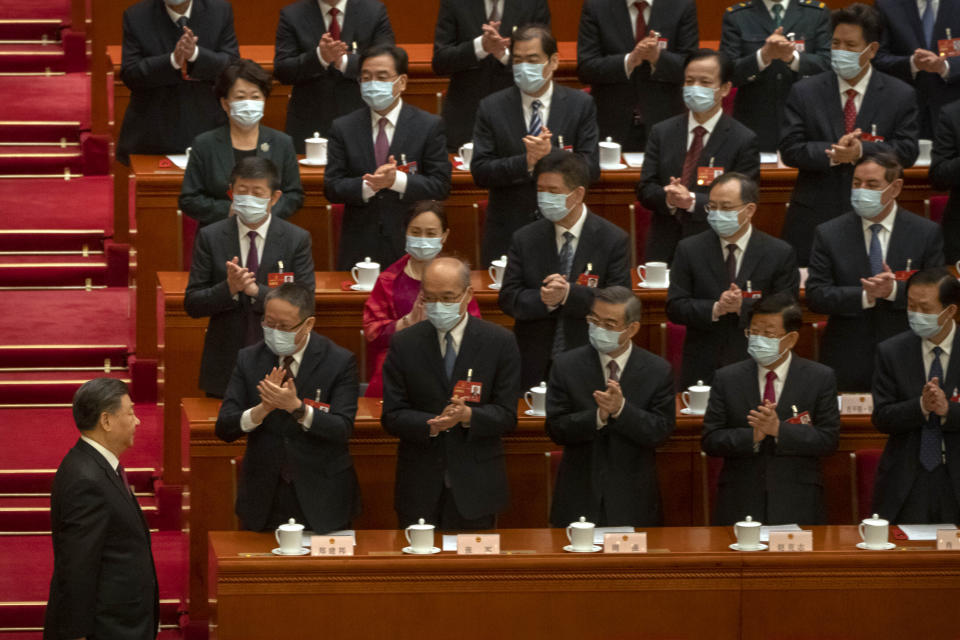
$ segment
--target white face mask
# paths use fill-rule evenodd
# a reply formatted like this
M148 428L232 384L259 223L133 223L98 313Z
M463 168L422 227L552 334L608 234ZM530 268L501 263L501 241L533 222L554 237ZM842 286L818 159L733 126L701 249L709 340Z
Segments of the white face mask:
M248 225L256 224L263 220L269 213L268 209L271 198L262 198L251 195L234 195L233 200L232 207L240 219L243 224Z
M236 123L242 127L251 127L259 123L263 116L264 112L264 100L237 100L229 103L230 116Z

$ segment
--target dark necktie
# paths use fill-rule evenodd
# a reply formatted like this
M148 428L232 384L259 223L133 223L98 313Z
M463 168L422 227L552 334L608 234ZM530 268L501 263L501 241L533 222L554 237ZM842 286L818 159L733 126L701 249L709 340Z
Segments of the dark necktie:
M124 486L131 497L134 497L133 489L130 484L125 470L121 464L118 464L116 471Z
M636 33L635 38L636 42L638 42L645 38L647 34L647 24L644 17L644 11L648 5L647 1L642 0L638 2L634 2L634 5L638 11L635 26Z
M737 273L737 263L736 256L737 244L730 243L726 247L728 253L725 262L729 283L733 283L735 281Z
M610 360L607 366L609 374L608 377L608 381L619 382L619 366L615 360Z
M872 234L870 245L869 259L872 275L875 275L883 271L883 254L879 234L883 227L881 224L873 224L869 227Z
M259 259L256 244L256 239L258 235L257 231L251 229L247 234L249 241L249 246L246 261L246 269L251 271L255 276L259 268Z
M187 26L188 21L186 16L181 16L177 19L176 23L180 31L181 36L183 32L183 28Z
M924 12L921 17L921 21L925 40L925 45L932 49L933 41L933 36L936 17L934 13L932 0L927 0Z
M560 273L569 280L573 261L573 251L572 242L575 236L570 231L564 231L563 236L565 241L561 248L559 255ZM552 349L552 358L556 357L565 350L565 341L562 316L558 316L556 324L555 334Z
M282 383L286 384L287 380L295 378L292 367L295 361L293 355L289 355L284 357L283 361L282 366L284 370L284 377Z
M696 177L696 167L703 149L703 139L707 131L703 126L697 126L693 131L694 136L692 140L684 160L681 177L683 185L689 189L693 189Z
M376 164L378 168L386 163L389 155L389 142L386 131L386 126L388 123L387 117L381 117L378 122L378 131L374 147Z
M499 4L500 0L493 0L491 9L490 13L488 17L488 22L496 22L501 20L501 14L499 8Z
M244 346L249 346L256 343L260 340L262 332L260 327L261 319L249 306L245 306L247 314L247 326ZM259 266L259 259L256 246L257 231L252 230L247 233L249 240L249 247L245 264L246 269L250 271L256 276ZM240 296L247 296L244 292L240 291Z
M444 366L447 379L452 381L453 372L457 356L452 335L448 330L445 336Z
M766 382L763 397L764 403L768 402L776 403L776 394L774 384L774 382L777 378L777 374L773 371L768 371L766 375Z
M530 125L528 131L529 135L538 136L542 129L542 119L540 113L540 108L543 106L541 100L534 100L531 104L531 116Z
M328 32L333 40L340 40L341 36L341 31L337 16L341 13L339 9L334 7L329 10L330 20L330 26L329 24Z
M782 26L783 16L783 7L779 0L775 0L775 4L773 5L772 9L774 16L774 27L777 28Z
M927 471L931 471L941 463L942 455L942 440L941 419L939 415L931 412L926 423L922 428L919 457L921 464ZM933 348L934 357L930 367L928 381L937 378L941 387L943 387L943 371L940 357L943 352L941 347L937 346Z
M855 98L858 92L853 89L846 90L847 100L844 106L844 117L845 133L851 133L855 128L857 113Z

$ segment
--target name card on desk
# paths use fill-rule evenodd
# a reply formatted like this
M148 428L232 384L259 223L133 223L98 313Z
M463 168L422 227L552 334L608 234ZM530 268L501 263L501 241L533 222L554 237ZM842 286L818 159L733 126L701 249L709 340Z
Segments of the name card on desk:
M500 534L459 534L457 537L457 555L498 555L500 552Z
M840 413L844 415L868 415L872 414L873 408L873 399L871 394L842 394L839 396L840 408Z
M944 551L960 551L960 530L952 529L941 529L937 531L937 550Z
M333 535L323 536L314 534L311 538L311 556L327 557L350 556L354 555L354 537L346 535Z
M792 552L813 551L813 546L812 531L799 531L795 532L783 531L771 531L769 538L769 551L774 552Z
M638 533L607 533L604 535L603 548L604 553L647 553L647 532L640 532Z

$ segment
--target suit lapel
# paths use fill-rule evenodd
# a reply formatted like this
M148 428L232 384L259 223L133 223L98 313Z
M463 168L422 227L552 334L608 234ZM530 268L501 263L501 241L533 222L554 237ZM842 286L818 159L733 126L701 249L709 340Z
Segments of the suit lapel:
M895 271L906 268L906 263L907 259L911 259L919 264L921 256L913 256L909 255L911 248L911 242L910 230L904 227L904 220L905 216L900 215L901 208L898 206L891 215L896 216L893 229L890 235L885 262Z
M344 12L341 31L341 41L346 42L349 48L352 42L357 40L358 25L363 24L363 20L366 16L361 15L363 6L361 2L353 1L347 3L346 11ZM321 24L323 23L321 18Z
M876 123L876 117L881 107L883 98L884 84L882 77L878 71L874 69L862 100L860 109L857 115L856 124L864 133L871 133L872 125Z
M674 145L667 145L663 150L664 159L663 163L664 175L675 176L681 176L687 149L687 145L690 115L688 113L686 117L677 118L673 126L672 136L666 139L679 140L682 144Z
M803 406L803 402L800 396L800 390L806 386L798 370L798 357L793 353L787 372L786 377L782 382L781 393L777 400L777 413L781 419L787 419L793 416L792 407L796 405L798 413L811 410L812 407ZM759 383L754 385L759 393Z
M784 34L788 34L792 31L794 26L799 21L802 12L798 0L791 0L786 10L781 24ZM803 38L806 34L796 34L797 39ZM771 17L770 21L771 31L773 30L773 21ZM765 5L761 2L757 2L762 6L765 10Z
M609 5L609 18L615 26L615 32L620 41L622 47L625 51L629 51L633 49L636 43L634 32L634 23L626 4L623 0L610 0ZM658 12L657 5L662 3L655 3L651 10L651 19L648 23L648 28L654 19Z
M765 5L761 0L753 3L756 18L761 26L762 24L763 32L768 34L774 32L774 23L772 18ZM798 0L793 0L790 4L792 10L797 1ZM786 13L789 15L790 11Z
M516 14L517 2L509 0L503 0L501 7L500 33L504 37L510 37L512 32L512 26L517 24ZM485 13L485 3L480 1L481 13ZM487 16L483 14L483 22L486 23Z
M413 127L411 122L415 116L411 106L404 102L398 115L393 137L390 146L389 151L395 158L398 164L401 163L402 157L404 150L410 147L408 140L411 136L413 132ZM409 156L408 161L414 161L417 159Z
M859 264L858 270L862 277L868 277L872 276L869 258L866 248L861 219L854 213L848 213L847 223L843 228L847 238L843 241L844 246L855 247L850 254ZM893 240L891 237L891 244Z
M754 271L764 255L765 251L765 242L758 229L754 228L751 232L752 233L741 261L737 279L742 290L746 290L746 283L751 280Z
M727 116L722 115L718 121L713 132L710 135L706 146L704 147L698 160L698 166L711 166L711 161L715 159L718 153L723 147L727 139L731 124Z
M468 370L473 368L477 361L477 355L483 345L482 335L480 335L479 326L473 317L468 314L463 337L457 356L454 367L453 380L450 381L451 386L451 390L456 381L466 379ZM481 380L481 382L492 383L492 381L485 381Z
M181 36L182 31L171 19L165 8L165 4L163 0L155 0L155 20L154 24L159 24L163 26L157 31L157 37L161 40L163 50L172 50ZM193 10L190 14L195 15L197 10Z
M509 134L510 143L513 147L518 145L522 153L524 147L521 141L527 134L527 129L520 92L518 88L514 85L505 96L505 117L508 125L512 131Z
M704 236L706 245L702 248L707 259L707 262L714 277L718 285L719 290L723 291L729 288L728 276L725 261L725 251L721 250L721 244L722 240L714 233Z
M582 215L587 216L581 231L581 235L577 243L577 248L575 252L570 274L571 282L575 282L579 275L585 272L588 259L588 255L593 247L599 245L598 230L598 223L584 205L584 211Z
M357 117L357 128L356 135L360 136L360 141L357 146L360 153L362 154L361 161L362 166L372 173L378 168L376 161L376 156L374 147L372 126L373 120L372 112L368 107L364 107L361 114Z
M823 74L823 83L821 88L825 102L825 110L833 136L833 140L837 140L844 135L845 130L843 109L841 101L838 76L835 73ZM866 100L866 96L864 96L864 103Z
M312 398L316 389L310 389L314 380L317 369L322 365L324 359L326 348L318 335L311 333L309 341L295 378L295 384L300 397Z
M218 142L214 151L215 160L221 175L230 176L235 165L235 161L233 149L229 131L229 124L218 130L217 136Z
M224 226L223 231L225 246L232 247L228 257L230 260L234 256L240 257L241 265L247 256L242 255L242 250L239 238L239 229L235 217L230 219L234 222Z
M279 218L272 218L264 240L262 253L257 274L257 281L263 283L267 282L269 272L278 271L278 261L282 259L285 242L285 231L282 226L278 223ZM284 270L292 267L292 265L284 265Z
M954 391L960 386L960 330L955 329L954 338L951 347L950 358L946 372L944 377L943 388L948 400L954 395Z
M926 44L920 17L918 6L915 0L900 0L899 4L904 17L915 34L917 44L920 43L920 48L927 49L929 43ZM936 22L939 23L939 19L943 14L944 5L946 0L941 0ZM935 34L937 24L935 23Z
M748 366L749 379L743 381L744 386L743 393L747 403L747 407L748 411L754 409L760 405L762 400L759 387L759 372L757 363L751 359Z
M558 273L560 269L559 254L557 247L556 234L556 228L554 224L549 222L541 225L543 230L539 243L542 248L538 253L543 261L542 270L543 274L551 274Z
M548 119L547 126L553 134L553 144L558 144L557 138L564 134L563 126L566 118L566 94L561 86L554 81L553 92ZM568 138L571 143L574 140Z
M117 472L109 463L103 455L93 447L81 439L76 446L93 460L100 467L110 483L118 490L117 498L126 505L135 516L138 522L142 525L147 538L149 538L149 529L138 503L136 499L125 485Z

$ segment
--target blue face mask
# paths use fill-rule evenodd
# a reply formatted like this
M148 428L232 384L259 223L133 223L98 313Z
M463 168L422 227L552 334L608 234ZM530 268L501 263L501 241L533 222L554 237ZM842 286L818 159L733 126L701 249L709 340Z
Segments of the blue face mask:
M702 113L708 111L714 107L716 103L716 94L714 89L695 85L685 85L682 90L684 102L689 109L696 113Z
M431 260L439 254L442 249L443 241L441 237L418 237L406 235L406 252L416 259L426 261Z
M242 127L251 127L259 123L263 116L265 104L263 100L237 100L229 104L230 112L230 116L236 123Z
M886 206L882 201L882 196L890 185L888 187L880 191L869 189L857 188L851 190L851 203L852 207L857 214L863 218L873 218L880 214Z
M780 339L757 335L750 335L748 341L748 354L761 366L765 367L777 361L783 354L780 350Z
M533 94L540 90L547 81L543 74L546 64L530 63L514 63L512 66L514 80L519 89L524 93L529 94Z
M538 207L542 215L548 220L555 223L561 220L569 214L572 209L566 206L567 199L573 192L566 194L562 194L538 191L537 194Z
M846 80L854 78L862 71L863 67L860 62L860 56L866 51L866 47L863 51L858 52L836 49L831 49L831 66L838 76Z
M462 299L461 295L461 301L449 303L445 302L431 302L425 303L425 314L432 325L440 332L446 332L451 330L458 324L462 317L460 309Z
M588 323L588 332L590 344L599 352L604 354L608 354L615 351L621 347L620 338L623 332L613 331L591 323Z
M396 81L387 81L372 80L360 82L361 96L365 103L371 108L376 111L383 111L393 103L396 98L393 94L393 88Z
M265 345L276 355L282 357L294 354L297 350L296 341L297 331L286 331L264 326L263 329Z
M739 220L739 215L740 211L734 210L717 210L711 209L708 214L707 221L711 228L722 238L730 237L737 233L742 226Z
M917 335L922 338L930 338L937 334L942 328L939 322L939 318L940 314L929 314L918 312L908 311L908 320L911 330Z
M269 213L268 208L270 202L270 198L262 198L251 195L235 195L231 206L243 224L248 225L256 224L263 220Z

